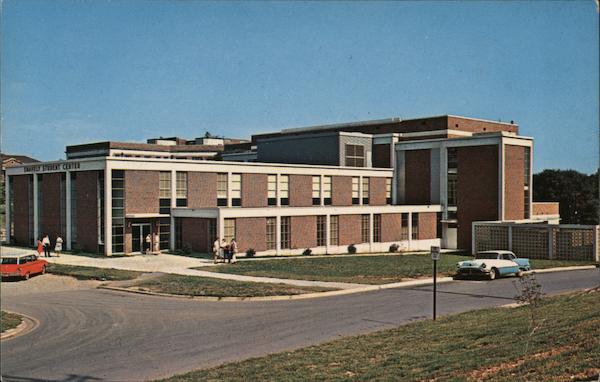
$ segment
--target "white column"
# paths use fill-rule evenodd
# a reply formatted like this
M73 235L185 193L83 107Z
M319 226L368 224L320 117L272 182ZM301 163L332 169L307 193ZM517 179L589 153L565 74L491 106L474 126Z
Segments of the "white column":
M596 262L600 262L600 249L598 240L600 239L599 234L599 226L597 225L593 227L594 237L594 243L593 247L595 259Z
M11 216L12 212L10 208L11 203L10 196L10 176L5 175L5 219L6 239L6 243L10 243L11 223Z
M33 228L34 244L39 237L39 210L38 199L39 191L38 174L33 174Z
M171 213L170 220L170 225L169 248L171 252L175 251L175 246L176 242L175 237L175 219L173 215Z
M176 206L177 193L176 192L176 176L177 172L174 170L172 170L171 173L170 190L171 188L171 208L175 208Z
M410 250L412 246L412 212L409 212L408 215L408 224L407 222L408 228L408 249Z
M71 250L71 241L72 233L71 229L72 225L71 204L71 175L70 171L66 171L65 193L66 227L65 242L65 246L66 250Z
M330 216L328 213L326 216L326 230L325 234L326 238L326 253L329 254L330 252L330 248L331 244L330 239Z
M499 176L498 183L499 181L498 196L498 219L504 222L505 216L505 211L504 207L505 201L505 150L504 139L500 139L499 150L499 164L498 166Z
M324 204L324 175L320 175L320 205L323 206Z
M217 209L217 226L216 224L217 232L217 237L219 238L219 242L221 242L224 237L225 232L224 231L224 217L223 217L221 209Z
M439 167L440 185L440 203L442 207L442 218L447 220L448 216L447 189L448 181L447 183L448 168L447 158L448 160L447 152L447 146L444 144L440 144L440 153L439 157L440 163Z
M393 140L391 145L392 147L391 154L390 159L391 157L391 164L393 168L392 189L391 188L392 196L392 204L397 206L398 202L398 188L397 184L398 180L398 165L396 161L395 143L393 142L396 140Z
M229 172L227 174L227 207L232 207L232 183L232 174L233 173Z
M363 177L361 176L358 177L359 181L359 205L363 205Z
M276 219L276 253L278 256L281 252L281 216L277 214ZM276 193L279 194L279 193L280 192Z
M373 252L374 235L374 215L375 214L371 213L369 215L369 251L372 252Z
M277 173L276 176L276 206L281 206L280 197L280 182L281 174ZM289 186L288 187L289 189Z
M105 162L104 181L104 216L105 220L104 227L104 240L105 256L112 256L112 171L109 165L108 161Z

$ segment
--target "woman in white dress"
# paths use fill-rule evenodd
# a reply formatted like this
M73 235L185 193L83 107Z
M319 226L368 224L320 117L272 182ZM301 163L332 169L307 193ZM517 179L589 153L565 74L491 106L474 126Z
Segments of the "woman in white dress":
M55 247L55 252L58 257L60 257L61 251L62 251L63 239L58 235L57 235Z

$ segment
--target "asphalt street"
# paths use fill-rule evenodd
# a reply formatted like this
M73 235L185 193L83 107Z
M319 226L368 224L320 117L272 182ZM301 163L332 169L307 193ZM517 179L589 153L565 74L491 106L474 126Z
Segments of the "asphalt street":
M4 381L141 381L163 377L192 370L325 342L339 337L372 332L431 317L432 286L394 289L332 297L303 300L260 302L207 302L142 295L95 289L89 287L55 291L43 287L34 293L14 295L3 290L1 305L3 309L24 313L39 320L40 326L30 333L1 343L1 371ZM512 277L493 281L456 281L438 285L438 315L512 303L516 292ZM552 294L596 286L600 283L600 272L595 269L541 274L536 275L546 293Z

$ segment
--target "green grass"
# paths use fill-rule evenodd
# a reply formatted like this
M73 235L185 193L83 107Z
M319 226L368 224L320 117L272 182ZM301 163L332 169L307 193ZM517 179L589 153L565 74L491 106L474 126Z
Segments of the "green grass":
M154 292L193 296L234 297L249 297L291 295L334 290L330 288L293 286L284 284L278 284L246 282L192 276L174 275L166 275L155 278L136 282L133 286Z
M283 278L310 280L375 284L381 284L395 282L410 278L429 277L432 273L432 261L430 255L396 255L308 258L250 261L240 261L235 266L225 265L197 268L203 270L226 273ZM469 259L470 257L455 255L442 255L437 267L440 275L449 275L454 273L458 261Z
M1 311L0 322L0 332L4 332L11 329L16 328L22 321L22 317L16 314L10 313L3 311Z
M537 269L541 269L559 267L565 267L587 265L592 265L595 263L591 261L562 260L545 260L531 259L530 262L533 270Z
M101 268L81 266L77 266L49 263L47 267L47 272L58 275L71 276L79 280L93 280L108 281L129 280L134 279L140 276L142 272L129 271L125 270L120 270L109 268Z
M166 382L217 381L409 381L474 381L479 380L508 382L518 380L552 381L597 380L600 365L600 292L548 298L540 304L538 316L545 318L542 327L532 336L529 351L525 354L525 341L529 336L528 306L515 309L494 308L443 317L434 322L429 320L408 324L398 328L355 337L349 337L291 352L285 352L189 373L162 380Z

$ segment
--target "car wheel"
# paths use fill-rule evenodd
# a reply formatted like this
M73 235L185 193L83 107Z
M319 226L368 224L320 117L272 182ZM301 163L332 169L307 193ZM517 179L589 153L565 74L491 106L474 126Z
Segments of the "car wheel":
M24 276L25 281L26 280L29 280L30 276L30 273L26 273Z
M498 272L496 268L491 268L489 275L489 279L492 280L496 279L498 276Z
M46 266L42 267L41 275L42 273L42 275L46 273L46 267L44 267Z
M516 277L520 277L519 278L523 276L523 270L519 269L519 271L515 273Z

